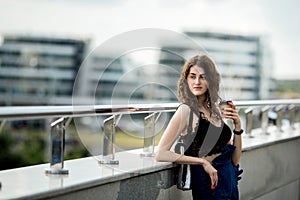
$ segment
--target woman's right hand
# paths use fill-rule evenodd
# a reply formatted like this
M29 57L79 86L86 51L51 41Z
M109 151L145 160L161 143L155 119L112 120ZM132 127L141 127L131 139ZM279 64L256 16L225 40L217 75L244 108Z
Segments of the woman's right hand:
M208 173L209 177L210 175L211 183L211 189L214 190L218 183L218 177L217 170L211 165L209 161L205 161L207 162L204 162L203 167L206 173Z

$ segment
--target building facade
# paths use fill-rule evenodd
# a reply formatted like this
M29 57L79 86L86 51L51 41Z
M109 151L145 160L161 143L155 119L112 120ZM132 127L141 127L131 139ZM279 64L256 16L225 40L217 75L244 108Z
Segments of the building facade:
M214 59L220 72L222 77L221 84L221 97L226 99L243 100L265 99L271 97L272 66L270 62L267 62L271 59L266 53L267 47L259 36L238 35L212 32L195 32L189 31L184 33L191 38L202 47L205 53L206 53ZM161 64L173 66L178 73L185 61L182 57L191 57L195 55L193 51L186 46L172 46L172 44L164 44L168 49L172 49L177 54L173 54L162 52L160 59ZM169 80L170 84L180 77L177 72L177 76L169 76L175 79ZM174 84L169 87L176 87Z
M70 97L72 93L74 81L77 71L82 61L87 40L66 38L30 36L4 35L0 49L0 104L5 105L42 105L71 104Z
M52 37L23 36L5 35L0 46L0 105L39 105L86 104L90 105L101 104L153 103L160 102L177 102L177 82L180 76L181 69L186 59L198 53L204 52L211 56L215 61L222 76L221 87L221 98L240 100L265 99L272 97L272 65L268 48L262 37L243 35L208 32L188 31L184 33L200 48L191 50L191 43L187 44L183 41L174 41L170 39L160 38L160 50L154 49L158 56L155 61L146 62L149 49L134 51L123 55L119 45L113 46L92 51L90 45L90 39L76 39ZM140 57L145 56L144 63L134 62L133 56Z

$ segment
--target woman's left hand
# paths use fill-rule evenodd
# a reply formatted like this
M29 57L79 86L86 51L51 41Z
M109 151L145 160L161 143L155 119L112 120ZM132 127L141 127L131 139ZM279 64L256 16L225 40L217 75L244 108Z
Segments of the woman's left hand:
M232 119L234 123L236 130L240 130L241 128L241 121L239 116L238 111L235 105L231 102L229 102L229 104L231 107L224 108L223 107L221 111L222 115L223 118Z

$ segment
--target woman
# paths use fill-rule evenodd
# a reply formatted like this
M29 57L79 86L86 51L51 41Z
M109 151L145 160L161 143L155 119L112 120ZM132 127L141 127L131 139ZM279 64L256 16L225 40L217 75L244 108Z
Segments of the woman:
M156 158L157 161L175 162L181 164L191 164L191 183L193 199L238 199L237 178L237 170L241 155L242 146L241 135L243 131L241 127L241 121L236 106L231 103L229 107L220 110L217 103L221 100L219 96L219 90L220 76L212 59L205 55L197 55L186 62L181 73L181 77L178 83L179 100L182 104L178 108L169 123L159 143ZM171 150L173 145L181 134L188 142L184 156ZM233 137L230 128L223 122L222 118L232 119L234 124Z

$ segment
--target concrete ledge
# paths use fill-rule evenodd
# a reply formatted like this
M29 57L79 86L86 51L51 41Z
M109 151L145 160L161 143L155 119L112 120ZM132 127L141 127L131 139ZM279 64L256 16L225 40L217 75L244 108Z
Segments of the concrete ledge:
M0 193L0 199L16 199L14 198L23 199L40 199L56 197L62 195L75 192L76 191L81 191L96 187L113 183L123 180L129 180L134 177L138 177L142 175L154 173L155 174L160 171L163 170L173 169L174 165L173 163L165 163L157 162L151 157L144 157L140 156L141 150L137 150L133 151L129 151L117 153L116 158L120 161L120 165L99 165L97 159L93 157L79 159L67 161L65 163L65 168L69 170L69 175L45 175L44 170L49 167L49 164L38 165L10 170L0 171L0 180L2 183L2 187Z
M241 199L257 199L262 198L262 195L266 197L262 199L275 199L273 198L266 198L270 195L267 195L277 190L281 192L281 196L291 196L292 194L288 185L293 182L299 182L300 178L300 170L299 166L300 162L299 150L300 144L300 137L296 137L291 140L287 140L280 142L273 143L272 145L263 146L258 148L243 152L243 155L241 159L241 165L244 170L242 181L239 184L240 191L240 195ZM293 198L275 198L278 199L299 199L299 186L298 189L293 191Z
M137 150L118 153L115 158L120 161L120 165L99 165L97 160L92 157L74 160L65 162L65 168L69 169L69 176L63 176L55 175L49 176L45 175L44 170L49 167L49 164L39 165L29 167L0 171L0 182L2 182L2 187L0 191L0 199L110 199L143 199L147 200L158 199L191 199L191 192L184 192L177 190L173 183L173 175L174 165L171 163L165 163L157 162L151 157L140 157L141 149ZM257 130L253 132L254 138L250 138L246 135L243 136L244 145L241 165L244 170L243 178L239 183L240 193L241 199L271 199L279 194L282 195L288 195L294 199L299 199L299 193L300 167L299 169L300 158L298 154L300 142L300 133L299 129L292 131L287 129L283 132L279 132L271 128L271 135L263 135Z

